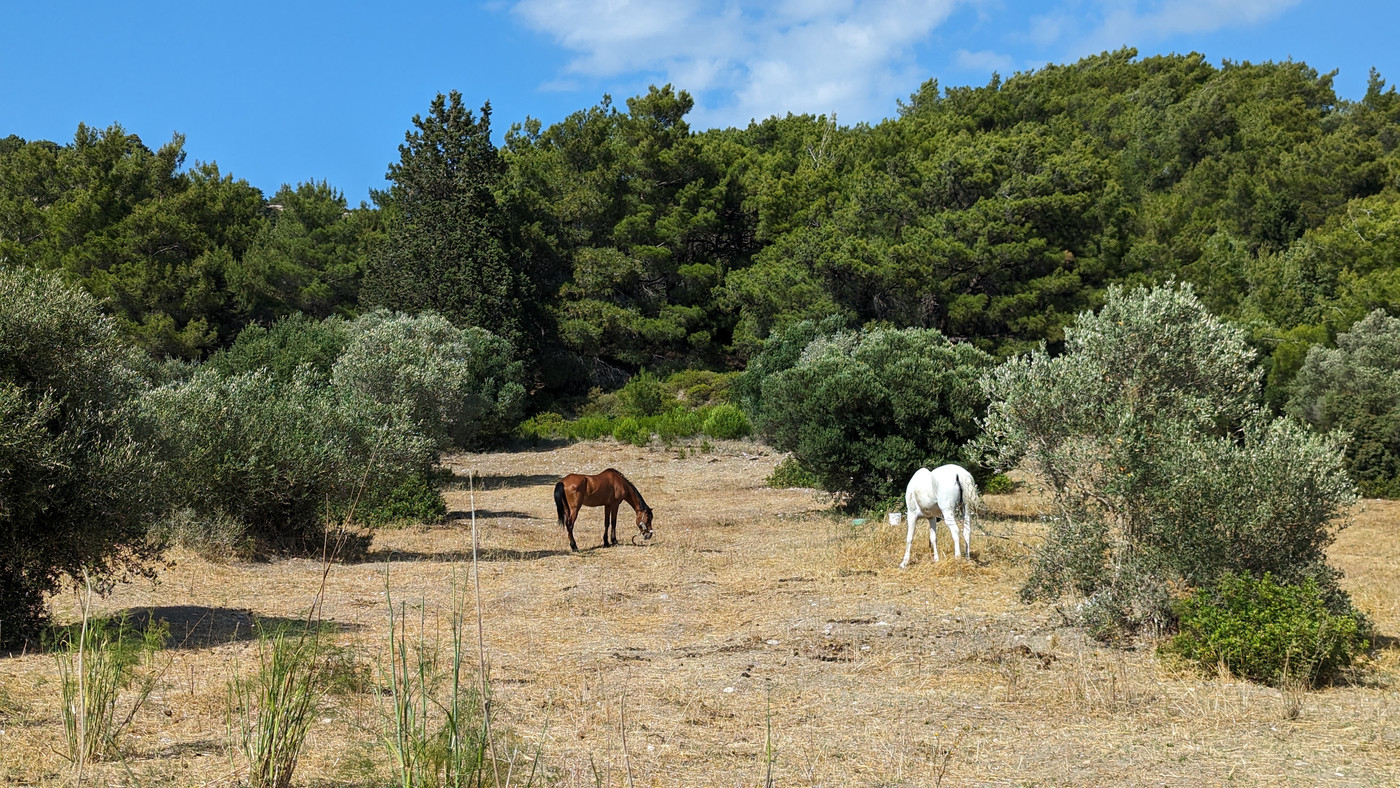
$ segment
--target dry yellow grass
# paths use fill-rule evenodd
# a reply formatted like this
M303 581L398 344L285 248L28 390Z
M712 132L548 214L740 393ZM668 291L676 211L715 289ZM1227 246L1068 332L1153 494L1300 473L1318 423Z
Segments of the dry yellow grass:
M1297 719L1284 719L1291 699L1275 689L1193 675L1161 665L1150 650L1108 650L1063 627L1052 607L1021 604L1016 595L1040 503L1034 495L989 496L988 529L1007 538L974 537L974 562L932 562L920 533L912 567L900 572L904 531L878 522L855 528L810 490L769 490L762 483L779 458L750 443L729 443L693 457L602 442L547 450L448 457L457 473L476 472L485 632L497 713L525 748L541 747L543 763L560 785L629 785L644 785L763 785L771 743L775 784L787 786L910 785L1394 785L1400 782L1400 699L1391 681L1400 665L1393 647L1383 652L1367 682L1302 695ZM251 620L303 617L320 581L320 567L308 559L221 565L183 554L157 585L125 586L103 602L109 611L157 609L180 641L151 705L133 724L125 764L100 766L99 783L234 784L239 774L227 754L224 709L227 676L252 666ZM335 639L371 667L383 649L386 581L395 599L421 607L430 633L446 632L453 572L466 579L471 551L468 492L456 488L447 495L455 520L444 527L381 532L367 562L332 568L324 612L340 626ZM31 654L0 659L0 779L16 784L63 784L67 779L53 657ZM575 534L583 551L572 555L555 520L551 485L566 471L593 472L618 467L639 486L657 514L654 544L600 549L602 510L585 510ZM1400 635L1400 505L1370 501L1332 551L1349 588L1386 636ZM365 784L378 761L376 699L367 691L336 696L314 726L299 785ZM625 506L618 527L624 543L635 532ZM55 599L60 617L73 615L72 599Z

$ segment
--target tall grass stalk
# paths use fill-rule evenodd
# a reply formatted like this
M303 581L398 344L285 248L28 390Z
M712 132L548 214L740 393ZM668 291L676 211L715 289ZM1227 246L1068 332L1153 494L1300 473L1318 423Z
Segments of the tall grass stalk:
M319 628L294 633L285 628L259 634L259 670L250 680L235 676L230 685L231 726L236 723L239 749L249 765L249 784L254 788L286 788L290 784L310 727L325 692L322 651Z
M242 754L249 767L249 783L252 788L286 788L290 785L311 724L328 690L328 649L322 642L321 611L331 565L345 544L351 513L332 538L332 529L328 524L323 534L322 571L319 587L302 625L298 628L280 627L270 631L258 629L259 669L251 679L243 679L236 672L229 685L229 717L227 723L232 750Z
M58 657L62 700L62 712L69 755L74 764L76 782L80 784L87 762L119 756L117 739L149 697L161 672L155 670L137 671L137 666L163 647L168 629L150 622L141 636L134 632L126 616L116 621L93 616L91 608L93 589L90 577L83 571L82 619L75 636L70 632ZM121 694L134 684L137 690L127 712L118 720L117 709Z
M409 634L407 605L393 599L387 571L385 585L389 642L386 660L380 664L380 678L388 686L381 694L382 739L394 771L393 782L402 788L460 788L511 785L518 748L506 747L509 756L503 784L496 748L498 733L493 730L488 658L486 653L477 550L478 536L475 514L474 473L469 475L473 531L473 588L475 600L478 677L474 683L467 675L469 652L466 587L455 568L451 576L450 641L441 646L428 640L425 607L420 607L416 635ZM538 771L540 753L537 748L525 785L533 785Z

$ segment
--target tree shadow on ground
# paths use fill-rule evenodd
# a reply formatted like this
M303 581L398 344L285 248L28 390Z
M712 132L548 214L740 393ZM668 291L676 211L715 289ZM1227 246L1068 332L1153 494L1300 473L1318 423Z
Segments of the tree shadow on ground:
M424 551L389 549L371 550L363 561L367 563L380 562L408 562L423 561L446 562L469 562L473 559L471 549L462 550ZM571 551L567 547L560 549L532 549L492 548L488 547L477 550L477 560L481 562L532 561L557 556L571 555ZM581 549L580 554L602 548L598 546L591 548L585 547Z
M529 519L539 519L531 513L514 510L489 510L478 509L476 513L477 519L498 518ZM446 513L446 521L450 522L456 520L470 521L471 517L471 511L454 510Z
M308 619L258 615L250 610L187 605L146 608L133 608L112 614L111 620L120 620L124 615L136 632L143 633L155 622L164 622L169 628L165 647L171 649L197 649L237 642L256 640L260 633L284 630L296 633L308 630ZM319 627L337 632L360 630L360 625L323 620L310 622L310 628Z
M477 477L476 481L478 490L518 489L527 487L544 486L552 486L560 481L560 476L553 474L519 474L515 475L489 476ZM466 484L466 476L459 474L454 474L456 477L455 484Z

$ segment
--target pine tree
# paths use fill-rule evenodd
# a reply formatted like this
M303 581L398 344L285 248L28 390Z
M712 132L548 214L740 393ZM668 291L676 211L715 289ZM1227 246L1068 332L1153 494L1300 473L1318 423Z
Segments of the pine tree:
M383 211L388 235L371 256L361 292L362 305L415 313L432 309L460 327L478 326L521 346L523 309L531 284L524 271L513 266L508 250L505 217L493 193L506 168L490 138L490 104L483 104L478 121L463 105L461 94L455 90L447 96L437 94L426 117L416 115L400 149L400 163L390 165L386 178L393 183L387 191L373 193L375 201Z

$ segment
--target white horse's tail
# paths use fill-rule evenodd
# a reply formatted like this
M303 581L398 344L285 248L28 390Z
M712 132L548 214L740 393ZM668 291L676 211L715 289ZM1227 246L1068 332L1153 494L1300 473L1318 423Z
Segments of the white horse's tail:
M956 469L957 478L961 491L966 515L975 510L980 511L982 504L976 483L970 472L959 466Z

